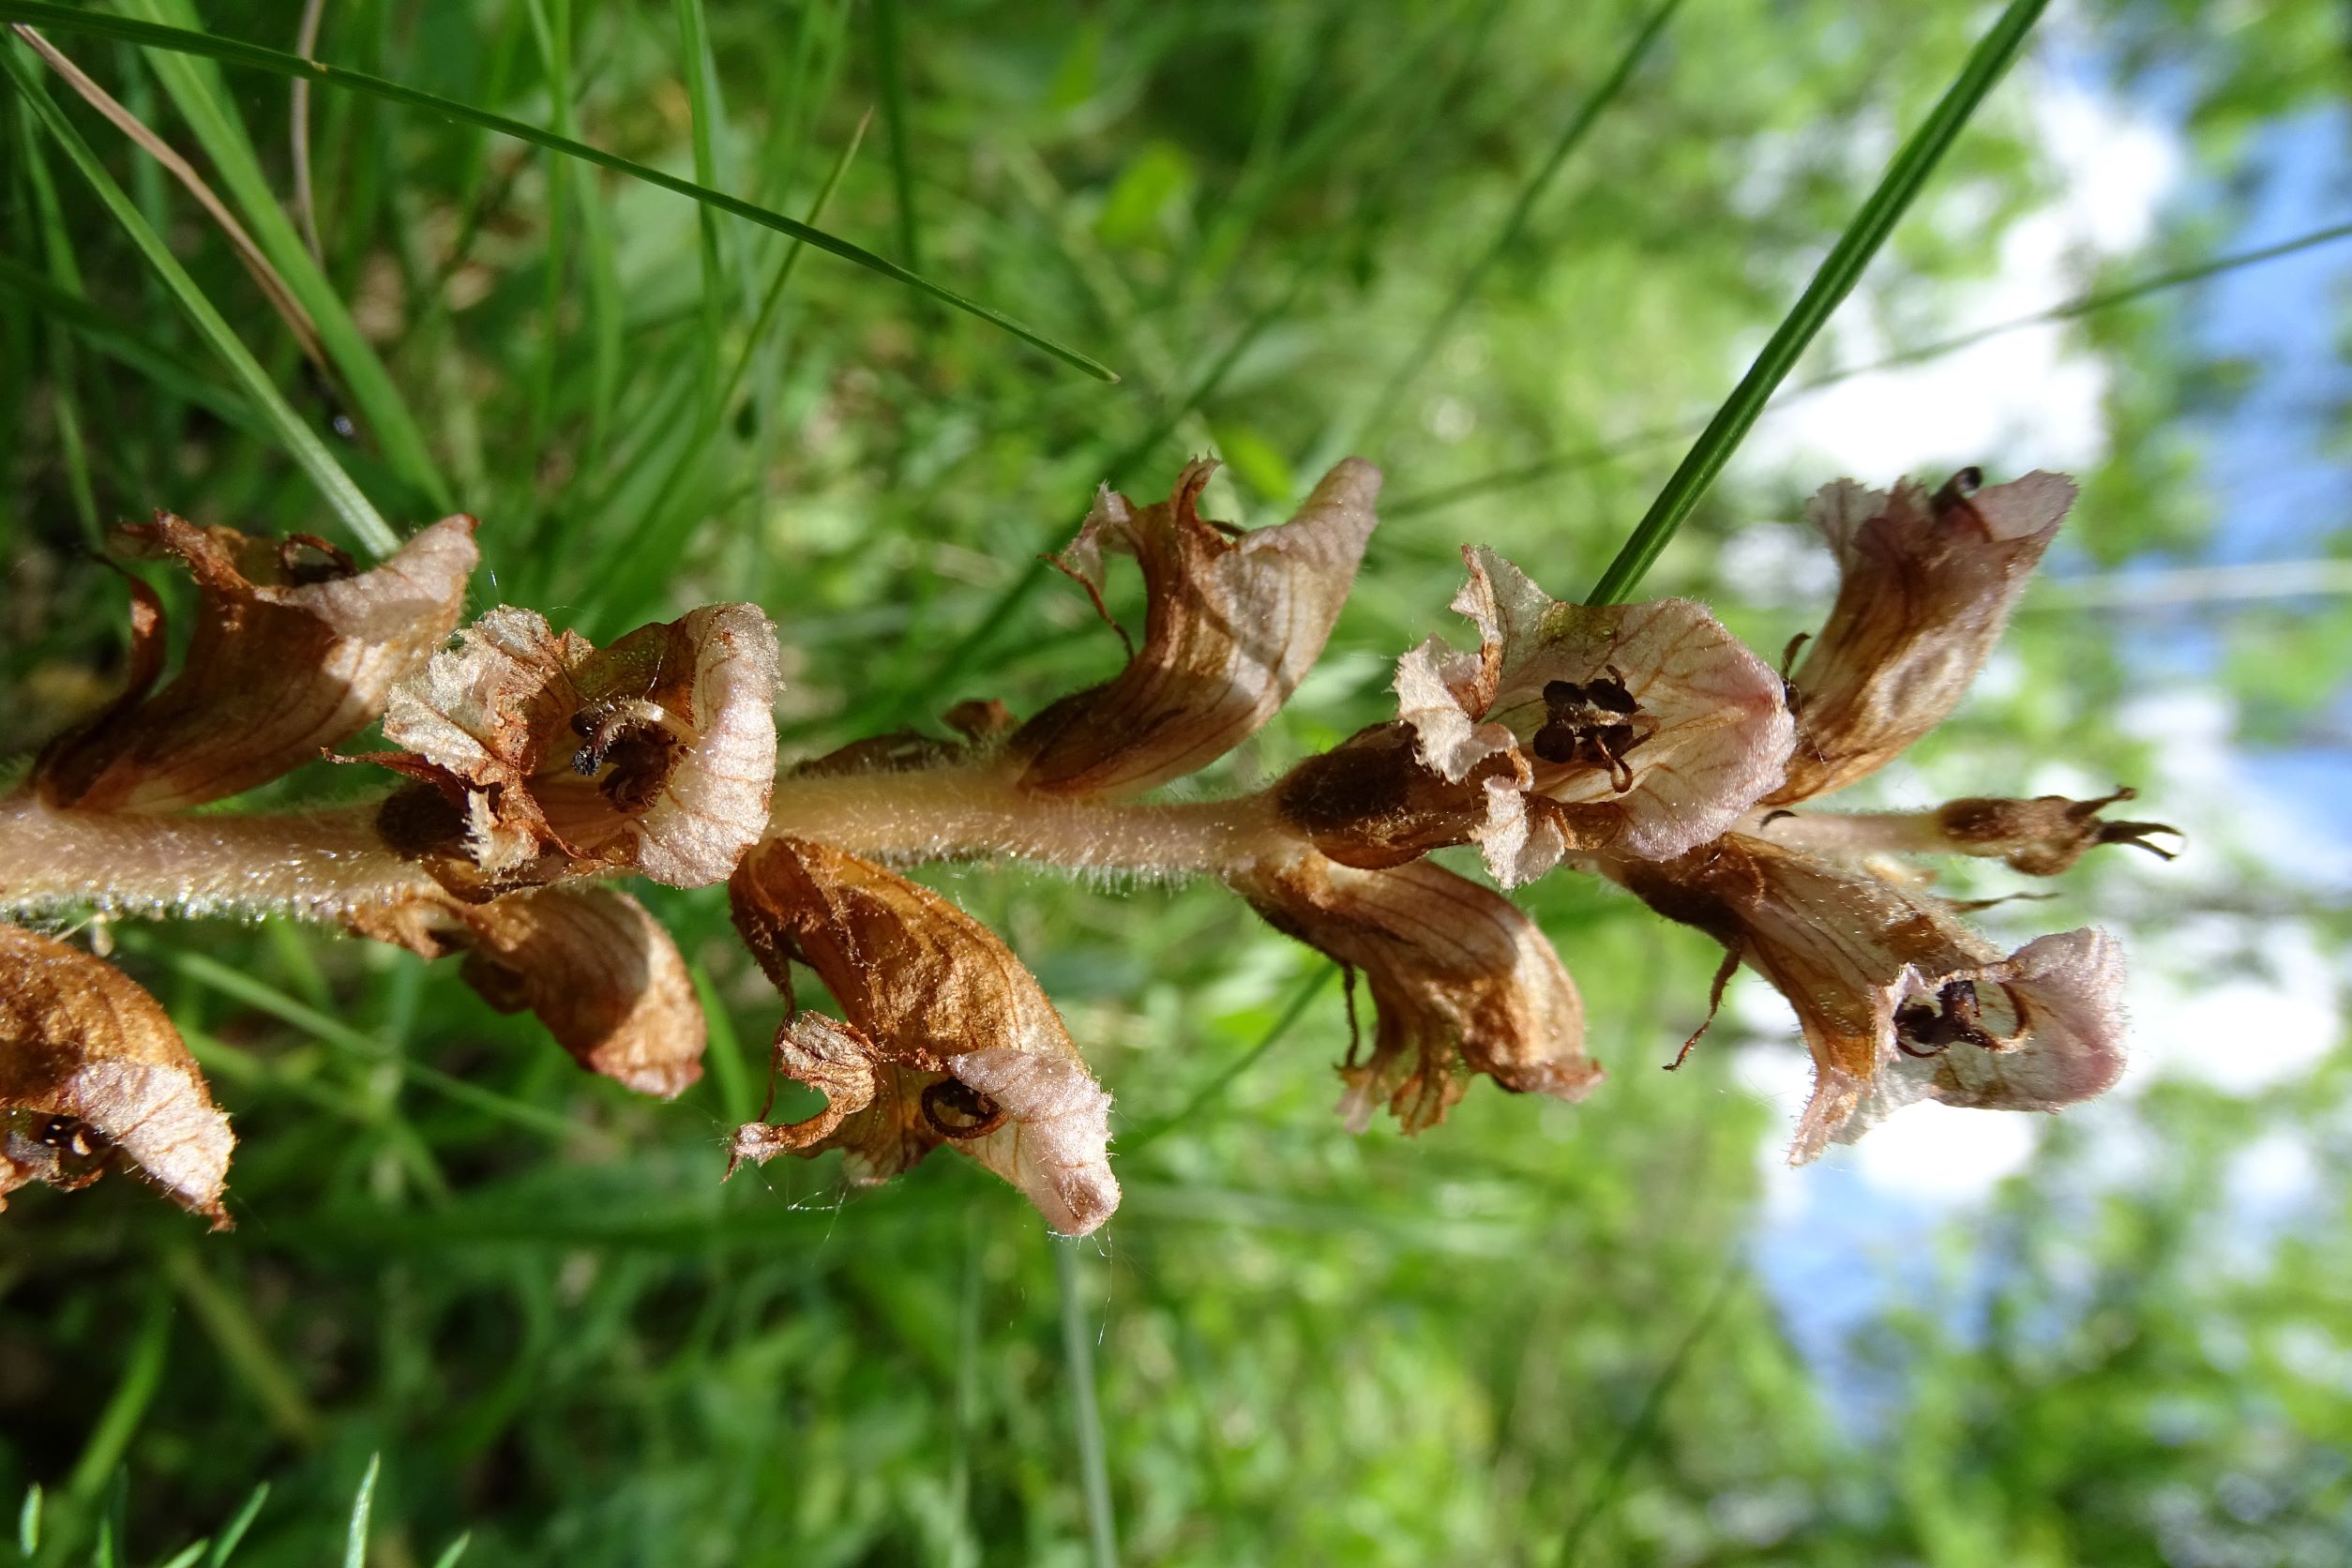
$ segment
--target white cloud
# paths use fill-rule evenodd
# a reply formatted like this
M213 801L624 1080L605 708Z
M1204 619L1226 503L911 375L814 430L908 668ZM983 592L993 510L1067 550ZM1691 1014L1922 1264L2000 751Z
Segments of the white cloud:
M2126 1092L2158 1075L2192 1078L2232 1094L2251 1095L2303 1076L2333 1048L2343 1032L2339 974L2310 927L2299 920L2251 921L2235 916L2205 915L2144 926L2138 933L2126 996L2133 1025L2134 1069L2120 1086Z
M1873 372L1783 402L1766 415L1742 450L1741 462L1754 472L1844 473L1882 482L1907 472L1927 473L1986 459L2007 475L2041 466L2082 469L2096 462L2107 449L2106 366L2071 349L2063 324L2016 329L1922 364ZM2044 73L2032 83L2031 112L2038 146L2058 192L2049 204L2013 222L2003 234L1993 278L1954 291L1952 334L2039 312L2080 291L2088 263L2129 252L2144 242L2185 164L2181 142L2171 128L2084 84ZM1824 335L1840 365L1871 363L1908 345L1891 341L1870 309L1866 290L1833 320ZM1983 192L1962 189L1944 196L1940 212L1948 227L1966 224L1986 205Z

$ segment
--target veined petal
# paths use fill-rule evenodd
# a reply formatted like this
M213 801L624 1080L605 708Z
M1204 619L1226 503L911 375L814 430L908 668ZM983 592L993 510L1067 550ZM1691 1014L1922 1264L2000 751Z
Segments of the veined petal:
M1380 473L1361 460L1348 459L1326 475L1290 522L1232 537L1199 517L1195 505L1215 465L1202 459L1186 465L1168 502L1140 507L1107 489L1060 564L1099 597L1108 550L1134 554L1142 568L1148 597L1144 643L1117 678L1050 705L1011 738L1011 750L1028 761L1020 781L1028 789L1065 795L1136 792L1200 769L1252 734L1282 705L1321 653L1373 528Z
M1366 975L1379 1016L1371 1055L1341 1067L1347 1087L1340 1108L1351 1129L1360 1131L1383 1101L1409 1134L1438 1123L1464 1091L1464 1072L1485 1073L1507 1089L1577 1101L1599 1081L1603 1070L1584 1054L1581 999L1553 949L1531 921L1501 897L1425 859L1370 871L1341 865L1311 850L1229 875L1228 880L1271 925Z
M219 1201L234 1140L226 1116L214 1105L204 1077L164 1010L148 993L110 964L50 937L0 924L0 1208L7 1193L36 1180L68 1190L89 1184L113 1165L126 1162L182 1207L210 1218L216 1230L230 1226Z
M472 517L452 516L418 533L385 562L363 573L324 542L296 537L277 545L225 528L203 528L160 512L152 524L124 534L184 562L199 586L196 618L182 671L159 689L151 689L166 659L160 602L143 585L133 584L131 681L124 696L93 721L51 742L35 767L32 788L51 807L153 812L185 808L234 795L279 776L363 729L382 713L394 683L422 663L456 626L476 552Z
M795 1013L778 1033L777 1069L828 1094L827 1109L790 1128L746 1125L735 1138L738 1158L846 1148L850 1181L882 1181L947 1142L1018 1187L1057 1231L1079 1235L1099 1227L1116 1208L1120 1192L1108 1160L1109 1097L1092 1078L1038 984L991 932L940 896L866 861L813 841L776 837L751 851L730 882L735 922L757 958L789 997L791 962L806 963L823 981L847 1016L843 1024Z
M2103 1092L2121 1071L2120 955L2111 937L2092 929L2043 938L2006 958L1945 908L1859 869L1746 836L1730 834L1668 863L1611 861L1607 870L1662 914L1706 931L1785 994L1797 1013L1817 1067L1816 1086L1791 1151L1791 1163L1810 1161L1832 1140L1851 1141L1888 1110L1923 1096L1976 1108L2053 1110Z
M365 907L346 919L354 933L403 946L429 958L464 953L463 978L501 1011L531 1010L582 1067L642 1093L671 1099L701 1078L707 1024L683 959L670 935L634 897L611 887L573 884L512 892L484 904L449 897L420 897L391 908Z
M536 612L505 606L490 611L392 695L384 733L415 756L373 758L439 784L451 801L451 833L462 831L464 855L496 891L504 878L525 882L541 878L540 860L552 852L582 867L628 867L673 886L700 886L721 881L764 828L775 767L774 694L778 679L775 631L756 606L705 606L676 621L640 628L600 652L574 633L556 634Z
M1471 580L1455 604L1479 626L1482 651L1475 657L1425 645L1398 668L1400 716L1417 735L1421 761L1449 779L1465 781L1495 757L1515 752L1527 768L1527 792L1567 809L1526 818L1499 798L1478 837L1498 877L1515 881L1539 872L1565 849L1597 849L1644 858L1670 858L1720 834L1779 781L1794 735L1778 678L1701 607L1686 599L1596 608L1554 602L1508 562L1484 550L1465 550Z
M2075 487L2065 475L2039 471L2008 484L1980 490L1981 475L1971 468L1934 494L1907 479L1890 494L1839 479L1817 494L1806 512L1839 558L1842 583L1828 622L1792 674L1800 737L1784 783L1765 799L1768 805L1791 805L1847 786L1881 767L1945 717L1963 697L2075 497Z

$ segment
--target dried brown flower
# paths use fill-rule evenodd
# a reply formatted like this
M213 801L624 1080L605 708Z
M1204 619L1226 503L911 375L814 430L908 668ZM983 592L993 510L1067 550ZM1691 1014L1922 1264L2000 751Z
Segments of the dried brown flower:
M1466 1088L1465 1073L1485 1073L1507 1089L1578 1101L1600 1080L1603 1070L1584 1054L1582 1001L1555 953L1534 924L1506 899L1437 865L1422 860L1376 870L1356 869L1305 849L1290 857L1233 871L1227 879L1271 925L1366 976L1378 1013L1372 1053L1359 1062L1353 1050L1341 1070L1347 1088L1339 1108L1351 1130L1362 1130L1383 1101L1409 1134L1439 1123Z
M395 905L364 907L345 918L354 933L398 944L430 959L463 952L463 979L501 1011L533 1011L582 1067L640 1092L671 1099L700 1078L707 1025L682 957L667 932L635 898L609 887L575 884L510 893L486 904L426 895Z
M113 1165L128 1164L181 1206L211 1219L216 1230L230 1226L220 1200L234 1139L226 1116L215 1107L202 1073L160 1004L113 966L54 939L0 923L0 1208L7 1193L36 1180L68 1190L89 1184Z
M1401 718L1415 733L1420 760L1452 784L1482 779L1486 809L1471 836L1484 847L1489 867L1507 886L1543 873L1567 850L1596 850L1646 858L1671 858L1724 831L1780 778L1792 738L1779 679L1698 605L1685 600L1592 608L1554 601L1508 562L1484 550L1464 550L1470 576L1453 607L1476 624L1482 643L1477 654L1462 654L1433 639L1400 660L1396 681ZM1508 771L1495 772L1497 757L1513 759Z
M152 525L122 531L127 537L184 562L199 586L197 615L181 671L158 690L152 689L166 661L166 630L160 602L149 588L133 581L131 669L126 692L94 720L52 741L36 764L30 785L45 805L94 811L166 812L225 798L278 777L363 729L382 713L393 684L424 661L455 626L476 555L473 518L454 515L420 532L387 561L363 573L331 545L300 535L278 543L158 513Z
M2090 928L2041 938L2005 957L1937 901L1918 897L1868 872L1735 833L1666 862L1614 861L1609 871L1660 913L1706 931L1781 991L1796 1010L1817 1065L1816 1085L1790 1154L1793 1164L1811 1160L1832 1140L1850 1141L1887 1111L1922 1096L1979 1108L2053 1110L2097 1094L2111 1085L2123 1067L2120 949L2107 934Z
M1981 489L1981 473L1969 468L1932 495L1922 486L1904 480L1889 494L1841 479L1822 489L1806 510L1838 557L1843 580L1829 620L1790 677L1800 737L1784 783L1765 799L1767 805L1788 806L1844 787L1878 769L1950 714L1981 667L2076 494L2071 479L2039 471L2009 484Z
M1059 564L1100 599L1107 550L1132 553L1141 565L1148 596L1145 643L1117 678L1053 703L1013 736L1010 750L1027 762L1020 783L1029 790L1069 795L1135 792L1199 770L1255 732L1281 706L1320 654L1375 523L1380 472L1359 459L1346 459L1325 475L1290 522L1233 536L1198 516L1196 502L1216 465L1203 459L1185 465L1168 502L1140 507L1107 488Z
M462 897L477 897L569 871L626 867L671 885L698 886L722 881L764 828L775 767L774 694L778 679L775 631L755 606L738 604L699 608L677 621L641 627L601 652L574 633L556 634L537 613L505 606L490 611L391 695L384 734L415 756L374 758L434 784L456 812L440 820L452 837L460 829L464 868L453 867L455 844L415 845L419 857Z
M946 1142L1018 1187L1058 1232L1082 1235L1108 1220L1120 1197L1108 1159L1109 1097L1092 1078L1038 984L990 931L939 895L846 852L804 839L776 837L748 853L730 883L735 924L761 965L789 998L793 959L811 967L842 1006L846 1023L798 1012L780 1028L776 1046L777 1070L827 1094L825 1109L792 1126L750 1123L736 1134L735 1156L761 1161L780 1152L848 1151L844 1172L854 1183L883 1181Z

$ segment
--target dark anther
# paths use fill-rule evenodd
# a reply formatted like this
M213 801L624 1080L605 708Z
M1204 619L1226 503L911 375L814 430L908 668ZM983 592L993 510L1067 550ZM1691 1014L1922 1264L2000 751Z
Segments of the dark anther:
M1983 476L1982 470L1974 465L1957 471L1936 493L1930 504L1938 515L1968 502L1983 486Z
M662 710L649 703L639 701L588 707L572 716L571 729L586 742L572 756L569 766L581 777L593 777L609 763L612 770L600 786L609 800L622 811L640 811L652 804L668 779L683 740L671 729Z
M1606 767L1617 793L1632 789L1633 773L1623 757L1655 731L1655 722L1642 714L1621 673L1613 665L1606 667L1606 674L1584 683L1562 680L1548 681L1542 691L1547 719L1530 743L1538 759L1561 765L1578 762Z
M929 1085L921 1093L920 1105L927 1123L942 1137L958 1141L981 1138L1000 1127L1008 1115L996 1101L951 1077Z
M1917 1058L1934 1057L1955 1044L1971 1044L1986 1049L1997 1049L1997 1042L1982 1028L1979 999L1973 981L1953 979L1939 989L1935 1006L1920 1002L1907 1003L1895 1011L1896 1045L1905 1054Z

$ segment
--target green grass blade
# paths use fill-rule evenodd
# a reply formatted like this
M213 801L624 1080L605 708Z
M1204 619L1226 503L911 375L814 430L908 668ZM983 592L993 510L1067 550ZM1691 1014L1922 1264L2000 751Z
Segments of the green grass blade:
M1781 403L1870 373L1924 363L2012 332L2080 318L2176 288L2352 237L2352 222L2326 226L2265 246L2216 255L2073 297L2038 311L2013 317L1829 372L1784 390L1772 401ZM1703 422L1648 429L1606 444L1576 449L1381 504L1382 516L1392 519L1440 509L1484 495L1588 469L1652 445L1696 437L1705 427Z
M366 1568L367 1548L373 1491L380 1474L381 1454L371 1454L367 1469L354 1500L347 1527L344 1551L342 1560L343 1568Z
M372 553L385 555L398 549L400 541L318 437L291 407L247 348L48 95L28 49L12 38L0 52L0 60L32 111L157 273L211 348L217 353L275 430L290 456L310 477L356 539Z
M230 1524L216 1537L205 1561L205 1568L225 1568L268 1499L271 1487L265 1482L257 1485Z
M1118 1153L1130 1156L1173 1129L1184 1123L1222 1095L1229 1086L1259 1060L1287 1033L1338 971L1337 965L1326 965L1319 968L1298 988L1262 1036L1242 1055L1204 1084L1178 1111L1149 1123L1132 1135L1117 1138Z
M30 23L60 32L111 38L144 47L199 55L373 97L494 131L623 173L788 235L918 291L990 324L1055 358L1104 382L1117 382L1118 374L1095 359L1047 337L1008 315L837 236L745 200L534 126L363 71L309 60L262 45L36 0L0 0L0 21Z
M901 258L908 266L920 266L919 232L914 203L903 54L897 0L872 0L869 10L875 53L875 71L882 89L882 109L890 145L890 158L898 246Z
M1953 83L1924 123L1907 139L1797 302L1623 545L1588 598L1594 604L1619 603L1635 587L1729 460L1777 387L1854 285L1982 102L2013 63L2048 0L2013 0L1968 58Z
M423 432L375 350L365 338L272 188L217 68L191 55L160 53L149 57L155 73L206 155L257 243L292 294L307 311L360 421L377 441L389 466L439 509L454 507L453 491L430 453ZM123 0L149 22L194 28L199 21L190 0Z
M1414 375L1426 365L1491 270L1522 234L1531 214L1560 172L1606 110L1618 100L1643 59L1681 4L1681 0L1661 0L1625 48L1608 75L1586 97L1478 258L1463 272L1451 294L1395 368L1375 400L1362 428L1361 440L1367 440L1386 427Z
M96 1500L109 1478L114 1474L163 1378L173 1326L170 1297L158 1288L149 1298L148 1306L130 1346L123 1375L98 1414L66 1485L67 1497L85 1505Z
M686 79L693 167L697 183L715 188L717 182L715 128L718 113L705 14L701 0L679 0L677 10L682 65ZM726 287L716 216L710 207L698 208L698 251L701 287L704 367L715 377L722 357L724 325L727 310ZM715 424L722 405L714 382L705 400L703 418Z
M795 239L789 245L764 292L749 333L720 386L712 415L697 425L691 438L681 446L656 489L657 504L592 564L578 601L582 619L594 610L616 608L629 614L657 593L669 575L669 561L692 516L682 499L694 493L685 482L690 470L701 462L744 382L767 334L806 245ZM871 114L862 118L808 207L811 223L823 213L863 143Z
M457 1568L470 1545L470 1532L461 1534L453 1540L434 1560L433 1568Z
M207 1541L199 1540L158 1565L158 1568L193 1568L205 1555L209 1545Z
M21 1554L29 1559L33 1558L39 1549L44 1495L42 1486L37 1482L28 1486L20 1509L17 1530L17 1537Z
M1571 1568L1580 1560L1576 1551L1588 1532L1614 1500L1634 1459L1655 1439L1665 1402L1687 1370L1696 1352L1717 1324L1746 1277L1745 1267L1736 1261L1727 1270L1646 1392L1642 1406L1602 1467L1590 1492L1564 1530L1552 1559L1559 1568Z
M504 1121L565 1139L580 1138L590 1130L554 1111L493 1092L411 1060L379 1039L288 997L241 971L200 954L158 949L158 957L194 982L307 1031L327 1044L376 1063L392 1062L403 1077L460 1103L469 1105Z
M1065 1360L1079 1455L1080 1479L1087 1517L1092 1568L1117 1568L1118 1552L1105 1441L1095 1384L1093 1350L1084 1304L1080 1296L1077 1252L1083 1240L1056 1238L1048 1242L1055 1260Z

